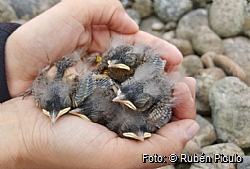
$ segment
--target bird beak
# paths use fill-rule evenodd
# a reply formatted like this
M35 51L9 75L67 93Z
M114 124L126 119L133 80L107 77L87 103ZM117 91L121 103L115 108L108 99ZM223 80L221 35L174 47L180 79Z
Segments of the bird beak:
M117 62L115 60L110 62L109 60L108 65L109 63L108 68L113 68L124 69L130 71L130 67L124 64L118 64L114 63Z
M71 114L79 117L87 121L93 122L88 118L88 117L83 114L79 113L82 111L78 108L75 109L69 112Z
M72 107L69 107L64 109L60 111L58 112L60 113L58 113L54 111L50 112L44 109L42 109L43 113L48 116L50 117L52 124L54 124L59 117L68 112L71 108Z
M127 133L123 133L123 136L126 137L135 139L140 141L144 141L145 138L147 138L151 137L151 133L145 132L146 133L140 132L138 132L138 134L133 133L129 132Z
M130 101L128 100L124 100L125 98L126 97L122 94L119 95L112 100L113 102L117 102L125 105L133 110L137 110L137 109L134 104Z

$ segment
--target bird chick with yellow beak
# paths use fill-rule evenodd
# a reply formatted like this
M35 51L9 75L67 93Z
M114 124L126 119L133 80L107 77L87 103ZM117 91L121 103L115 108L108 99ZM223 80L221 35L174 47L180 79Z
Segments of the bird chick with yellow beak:
M112 44L109 50L105 53L103 54L102 58L103 59L99 62L97 70L101 73L108 71L108 76L112 78L114 80L120 83L121 83L130 78L134 73L136 69L144 63L151 57L153 53L152 49L148 46L143 44L136 44L132 45L127 44L123 45L119 45L115 47L112 47Z
M77 50L65 56L62 59L56 62L51 66L50 65L43 69L39 74L34 81L32 88L32 93L34 97L37 106L42 109L42 112L46 115L50 117L52 123L55 123L58 119L60 117L69 111L73 105L73 101L72 97L76 91L78 86L78 74L76 70L77 65L81 63L81 50Z

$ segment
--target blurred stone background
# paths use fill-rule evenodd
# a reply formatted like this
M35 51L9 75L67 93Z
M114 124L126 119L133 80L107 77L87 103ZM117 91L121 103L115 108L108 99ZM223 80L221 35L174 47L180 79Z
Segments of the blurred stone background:
M184 75L193 77L197 80L196 97L197 115L196 120L200 125L200 132L192 139L188 143L182 152L190 155L203 153L211 156L215 153L221 153L225 155L250 155L250 47L250 5L247 0L136 0L132 1L126 0L120 0L130 17L140 26L140 29L165 40L175 45L181 52L184 58L179 70ZM59 0L0 0L0 22L17 22L23 24L59 2ZM213 163L209 164L195 163L182 163L161 168L168 169L198 169L216 168L221 169L228 168L232 169L236 168L241 169L250 168L250 160L245 158L244 164L226 163Z

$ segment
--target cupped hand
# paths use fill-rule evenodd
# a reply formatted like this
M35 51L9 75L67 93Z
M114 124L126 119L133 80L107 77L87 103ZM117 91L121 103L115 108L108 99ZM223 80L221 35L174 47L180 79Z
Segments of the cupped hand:
M36 107L32 96L27 97L23 101L20 97L9 100L0 105L0 126L1 164L2 168L19 169L45 169L64 169L101 168L106 169L115 168L154 168L169 164L171 163L168 158L170 154L174 154L179 155L187 142L195 135L199 128L198 124L191 118L195 115L191 95L189 88L196 83L191 79L186 79L187 83L180 83L175 90L181 90L187 94L182 110L188 113L177 114L178 118L183 120L178 120L167 124L150 137L143 142L124 138L120 138L113 132L98 124L83 120L78 117L71 115L63 115L55 124L51 124L50 120L40 109ZM145 159L145 163L143 163L142 154L149 154L148 158L156 154L160 156L166 156L164 159L167 163L150 163L149 159Z
M55 125L51 124L49 118L43 114L39 108L35 107L34 101L32 96L25 98L14 98L0 105L0 142L1 148L0 157L4 157L1 163L6 168L24 168L28 169L45 168L127 168L154 168L165 164L157 163L142 163L142 154L154 155L155 154L168 156L170 153L179 154L187 142L195 135L199 128L196 122L193 120L195 116L195 106L194 99L195 81L191 78L184 78L183 82L176 85L175 92L183 92L183 104L181 104L174 110L175 121L166 125L150 138L142 142L120 138L114 133L102 126L97 124L88 122L74 116L66 115L60 118ZM63 55L72 51L78 47L82 47L88 52L102 52L107 50L111 39L118 37L122 37L127 43L145 43L156 49L167 62L167 69L174 69L180 64L182 57L179 51L172 45L164 41L144 32L138 31L138 27L128 16L118 0L94 0L90 1L76 0L65 0L55 6L41 15L28 22L15 31L8 39L6 46L6 63L7 81L10 93L12 97L24 91L31 86L34 79L40 70L49 64L48 58L53 62L60 59Z
M23 92L32 85L34 79L42 68L49 64L48 57L51 62L53 62L60 59L63 55L73 51L75 48L80 47L84 48L88 52L102 52L106 51L111 39L120 36L129 43L141 42L153 45L159 50L165 53L162 55L168 60L168 64L170 67L178 65L182 59L181 55L176 48L172 45L148 34L138 31L138 27L129 17L118 0L94 0L90 1L78 0L65 0L54 6L54 7L23 25L18 29L8 38L6 46L6 63L7 81L10 94L13 97Z

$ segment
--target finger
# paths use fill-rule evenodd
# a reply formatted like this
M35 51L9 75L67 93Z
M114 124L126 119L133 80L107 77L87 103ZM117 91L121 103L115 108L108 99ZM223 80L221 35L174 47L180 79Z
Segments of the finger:
M195 96L196 84L196 80L192 77L185 77L183 80L184 83L186 83L190 91L192 97L195 101Z
M100 50L97 52L101 52L106 50L109 48L110 42L113 38L114 39L118 38L123 40L125 44L130 44L139 43L151 46L154 50L161 55L162 59L166 60L167 62L166 67L166 71L172 70L178 68L178 65L181 63L182 59L182 55L176 47L166 41L165 41L150 34L142 31L138 31L138 32L132 35L122 35L115 32L110 31L111 35L107 33L107 27L94 27L92 32L93 36L93 40L91 45L90 46L89 52L96 52L96 50ZM109 42L107 43L102 43L104 42Z
M179 82L179 83L175 85L174 92L174 99L175 104L173 109L174 113L174 116L179 119L195 119L196 113L196 109L195 102L192 96L191 91L196 90L194 89L193 88L196 86L191 86L193 90L190 90L187 84L183 82ZM190 85L192 84L191 82Z
M168 159L169 155L172 154L180 155L181 151L189 140L195 136L199 129L199 125L193 120L189 120L185 119L187 120L182 120L170 123L161 128L157 133L152 135L152 137L142 142L126 140L126 148L129 152L130 156L126 159L122 159L125 164L129 165L128 169L129 168L154 168L169 164L171 163ZM168 163L149 163L149 156L153 156L156 154L159 156L166 156L165 160ZM123 151L125 147L120 147L117 151ZM144 161L146 163L143 163L143 159Z
M104 25L108 26L111 30L125 34L129 34L134 33L139 29L138 25L128 16L120 2L116 0L108 0L102 1L104 0L86 1L88 2L81 0L75 0L73 4L71 0L66 0L61 4L65 9L69 9L66 12L73 16L75 18L85 26L94 25ZM87 14L85 13L88 12Z
M142 43L150 46L158 52L162 58L163 59L167 61L166 67L166 71L170 70L168 69L173 69L173 67L177 66L181 63L182 59L182 55L178 49L173 45L163 40L152 35L142 31L140 31L137 33L132 37L131 36L131 41L134 43Z

